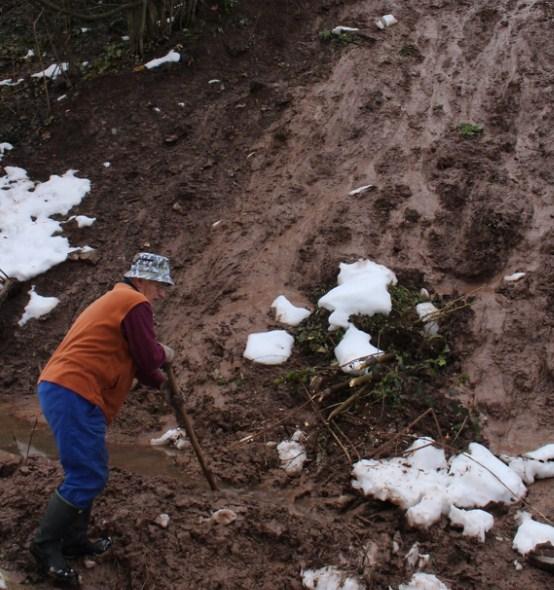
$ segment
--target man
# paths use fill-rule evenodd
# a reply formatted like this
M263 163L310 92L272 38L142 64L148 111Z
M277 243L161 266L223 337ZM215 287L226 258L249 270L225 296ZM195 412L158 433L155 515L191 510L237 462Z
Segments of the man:
M108 456L105 440L107 427L124 403L135 376L145 385L159 388L166 379L160 368L173 360L174 352L155 338L151 303L164 298L166 287L174 284L170 274L169 260L165 257L149 253L138 253L123 281L90 305L80 314L52 356L39 377L38 393L42 410L54 434L65 479L51 497L30 550L41 569L58 581L78 584L78 574L66 563L66 557L101 554L111 547L111 539L106 537L94 542L88 541L87 530L93 501L106 485L108 474Z

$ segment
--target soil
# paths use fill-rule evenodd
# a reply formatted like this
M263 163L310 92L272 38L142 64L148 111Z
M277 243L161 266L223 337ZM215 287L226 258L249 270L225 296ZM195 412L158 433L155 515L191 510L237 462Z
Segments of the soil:
M222 489L211 493L189 447L171 459L184 474L182 478L114 466L107 489L96 501L92 530L112 534L115 548L90 569L79 563L84 589L301 589L301 569L335 565L361 577L369 589L396 588L412 576L403 556L416 540L431 557L429 570L455 590L551 589L552 574L533 568L511 548L518 507L493 507L496 527L481 546L443 522L427 531L409 529L399 508L357 496L350 485L351 460L369 455L430 407L436 411L408 431L414 434L441 436L457 449L478 438L498 453L522 453L552 441L554 410L554 349L550 337L554 323L553 142L552 78L554 13L549 1L475 0L368 1L303 0L299 2L242 0L225 21L213 14L199 38L184 47L188 60L153 72L125 69L79 81L73 87L51 86L53 117L47 126L29 111L23 119L0 121L0 140L16 144L1 164L21 166L37 181L73 168L92 181L92 189L76 212L98 218L92 229L66 225L71 244L97 247L98 261L67 261L33 280L39 293L58 296L62 303L46 318L17 327L31 283L17 286L0 308L0 402L5 413L32 421L40 415L33 389L40 370L76 315L121 276L135 252L146 249L171 256L176 286L156 311L158 336L177 350L175 369L204 451ZM447 327L453 362L441 378L383 405L361 406L338 421L348 443L346 450L337 445L306 398L304 386L285 377L315 360L300 349L284 367L255 366L241 357L248 334L278 326L268 310L278 293L314 308L317 293L335 282L339 263L368 257L395 270L402 284L427 288L439 300L468 296L472 305ZM57 461L33 454L24 463L10 455L0 456L0 568L11 578L10 587L49 588L36 574L27 549L48 496L61 478ZM134 454L173 421L158 391L134 390L109 433L111 443L135 445ZM308 433L308 462L300 477L289 477L281 470L274 444L300 428ZM552 481L532 485L527 500L533 509L554 520ZM353 43L323 42L318 33L341 23L369 31ZM1 87L2 108L22 113L34 102ZM226 527L208 519L220 507L235 510L238 519ZM393 12L399 23L381 32L374 26L375 17ZM483 133L464 138L458 126L469 122L483 125ZM156 57L186 39L178 36L155 50ZM154 523L160 512L171 516L167 529ZM1 78L13 76L13 64L2 63ZM352 196L350 190L369 183L375 189ZM527 274L515 283L503 279L517 270ZM385 454L404 448L400 438Z

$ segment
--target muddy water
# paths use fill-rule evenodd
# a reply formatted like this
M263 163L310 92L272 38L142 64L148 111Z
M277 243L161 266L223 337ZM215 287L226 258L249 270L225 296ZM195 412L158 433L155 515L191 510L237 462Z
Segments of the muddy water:
M0 412L0 449L23 456L41 456L51 458L57 458L57 451L54 439L48 427L41 423L34 424L34 420L30 422L24 419L10 415L8 408L4 407ZM108 449L110 457L110 465L143 475L150 476L168 476L176 478L185 478L187 474L182 467L176 464L175 458L179 452L170 449L140 445L131 445L113 444L108 441Z

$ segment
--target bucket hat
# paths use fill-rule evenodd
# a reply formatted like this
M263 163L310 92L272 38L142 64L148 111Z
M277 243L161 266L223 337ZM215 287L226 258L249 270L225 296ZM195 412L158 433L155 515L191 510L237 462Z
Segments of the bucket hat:
M127 278L138 278L163 283L167 285L173 286L174 284L170 274L170 263L168 258L164 256L146 252L140 252L134 256L130 270L123 275Z

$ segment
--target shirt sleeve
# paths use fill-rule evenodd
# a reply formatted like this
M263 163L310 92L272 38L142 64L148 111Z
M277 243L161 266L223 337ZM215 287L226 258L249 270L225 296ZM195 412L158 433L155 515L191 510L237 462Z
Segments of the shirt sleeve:
M136 368L136 378L145 385L158 388L165 381L165 377L160 368L166 360L164 350L155 338L153 315L151 305L147 302L143 302L132 308L123 319L121 326L123 335L126 339L129 347L129 351Z

